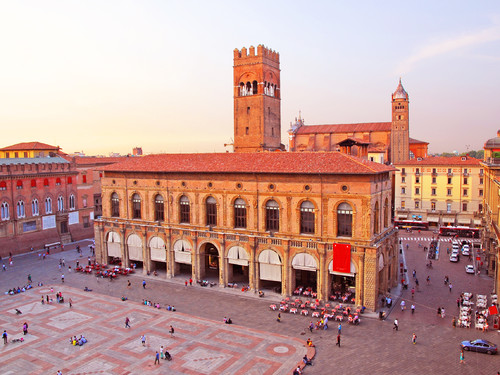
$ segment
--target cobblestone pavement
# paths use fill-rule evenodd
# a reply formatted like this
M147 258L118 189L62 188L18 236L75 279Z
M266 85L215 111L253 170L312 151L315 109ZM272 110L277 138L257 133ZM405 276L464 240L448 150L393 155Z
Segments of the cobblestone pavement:
M467 275L464 270L464 258L457 264L450 263L446 255L435 261L433 270L427 270L423 249L416 244L425 241L425 232L416 240L406 233L402 242L405 250L401 257L410 273L415 268L421 286L413 301L418 308L413 316L408 309L402 312L399 308L399 294L411 304L411 287L401 293L399 288L393 290L394 307L385 321L379 321L376 314L365 314L359 326L342 325L341 348L336 346L337 324L330 323L330 330L309 332L306 328L311 319L307 317L283 314L281 323L276 322L276 313L269 310L269 304L280 300L280 296L267 294L263 299L236 289L220 288L185 287L183 278L165 281L163 275L150 277L139 274L119 278L113 282L67 271L67 265L74 267L76 259L86 262L88 251L84 250L84 258L79 258L71 245L63 253L53 253L44 262L35 254L14 257L14 265L5 272L0 272L0 290L26 283L27 274L31 273L34 283L41 281L68 289L64 293L74 294L74 307L70 312L67 305L48 306L60 312L14 315L13 309L24 304L26 296L41 293L36 288L18 296L5 296L0 298L0 328L20 332L20 324L29 318L31 336L39 332L32 345L39 346L35 355L26 343L10 344L0 349L0 369L2 374L34 373L24 369L39 365L42 373L49 373L58 367L65 368L64 374L71 373L89 374L97 367L104 373L126 373L161 372L171 365L162 363L161 369L154 369L154 351L159 342L157 336L169 342L168 327L170 319L175 319L175 325L202 326L208 332L194 335L189 328L179 332L179 349L174 344L176 356L193 354L193 347L206 352L206 345L211 346L210 356L227 350L246 355L247 363L244 358L232 363L236 368L243 369L246 363L259 373L264 373L265 369L279 373L288 373L282 368L274 368L266 361L287 361L287 371L303 356L304 349L301 343L310 336L317 346L317 357L312 367L307 367L304 373L327 374L337 373L350 374L400 374L404 373L419 374L496 374L500 369L500 357L476 353L465 353L466 364L459 364L459 342L466 339L485 338L499 344L498 331L481 332L470 329L451 328L451 317L457 313L456 299L461 291L489 294L493 284L489 276ZM172 367L173 373L238 373L229 368L203 372L203 364L197 367ZM143 299L174 305L179 312L171 313L135 304ZM86 346L74 348L68 344L68 335L86 333L92 339ZM134 334L123 328L124 316L130 312L140 318L133 327ZM140 347L139 336L145 328L152 345L143 351ZM253 350L240 344L249 337L262 342ZM224 316L231 317L235 324L229 329L220 323ZM88 329L84 332L70 330L74 321ZM444 275L448 275L453 285L452 294L443 282ZM436 312L437 306L446 308L446 318L438 318ZM197 353L196 357L190 356L186 363L202 363L194 359L207 357ZM91 354L79 361L74 349ZM61 257L65 257L66 269L58 270L58 264ZM401 322L399 331L392 330L395 317ZM268 350L257 350L278 343L272 355ZM120 297L127 296L130 301L124 302L106 296ZM228 342L227 332L241 336ZM416 332L417 344L412 346L411 335ZM92 293L83 293L84 286L94 289ZM279 356L293 351L292 346L295 352L286 359ZM65 283L62 287L60 277L62 271L65 275ZM141 287L142 279L147 281L146 290ZM425 281L428 273L431 278L429 286ZM127 279L131 281L132 287L127 289Z

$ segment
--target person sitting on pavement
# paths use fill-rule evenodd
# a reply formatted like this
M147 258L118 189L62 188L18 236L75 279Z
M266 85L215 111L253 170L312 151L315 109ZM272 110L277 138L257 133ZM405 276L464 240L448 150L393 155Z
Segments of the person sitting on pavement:
M311 359L308 359L307 354L305 356L304 354L303 361L305 364L306 365L312 365L312 363Z
M293 375L301 375L302 373L302 371L299 365L295 370L294 369Z
M314 344L313 344L311 339L309 337L306 342L306 345L310 347L314 347Z

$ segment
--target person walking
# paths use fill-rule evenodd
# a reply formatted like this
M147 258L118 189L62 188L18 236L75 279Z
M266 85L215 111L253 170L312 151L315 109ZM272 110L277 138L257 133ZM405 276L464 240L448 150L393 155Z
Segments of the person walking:
M405 309L405 302L403 299L400 304L401 308L401 311L404 311Z
M24 322L23 327L23 335L26 335L28 332L28 326L27 322Z
M413 287L411 290L412 300L414 298L415 290Z
M415 306L413 303L411 306L411 313L414 314L415 310Z
M130 328L130 324L129 326L130 320L128 316L127 316L125 320L125 328Z
M282 314L278 313L277 322L281 322L281 315Z
M141 337L142 346L145 346L146 340L146 336L143 334Z
M191 277L189 280L190 287L191 286L193 285L193 281Z
M161 345L159 353L160 353L160 359L164 359L164 347L165 346Z
M142 282L143 289L146 289L146 282L144 279Z
M32 278L31 274L28 274L28 280L30 284L32 282Z
M460 364L465 363L464 352L465 351L461 350L460 355Z
M393 331L395 329L397 332L398 330L398 321L396 318L394 321Z
M309 325L309 329L312 334L314 327L314 326L313 322L311 321Z
M160 362L160 356L158 351L156 351L155 358L155 364L154 362L155 366L157 363L159 366Z
M337 336L337 341L336 345L339 346L340 349L341 340L341 336L339 333Z
M2 337L4 341L4 345L8 343L8 335L5 329L2 335Z
M417 337L415 333L413 333L412 336L412 343L415 344L416 344L416 341Z
M452 285L453 284L449 283L449 288L450 294L452 291Z
M129 279L127 282L127 288L130 288L131 287L131 283Z
M62 273L61 278L62 283L64 283L64 277L65 279L64 274L63 275Z
M170 326L170 328L169 332L171 335L171 337L174 337L174 331L175 333L174 328L171 324Z

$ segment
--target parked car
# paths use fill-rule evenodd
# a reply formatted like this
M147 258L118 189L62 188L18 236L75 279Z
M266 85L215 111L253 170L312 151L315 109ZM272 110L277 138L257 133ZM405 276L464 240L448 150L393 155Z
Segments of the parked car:
M470 251L468 250L462 250L462 255L467 256L469 256L470 255Z
M473 265L466 265L465 268L466 273L473 274L475 274L475 269Z
M458 262L459 260L457 255L456 254L452 254L450 257L450 262Z
M460 345L461 349L465 350L466 351L473 351L485 353L490 354L496 354L497 352L497 345L493 343L486 340L480 339L476 339L478 340L470 341L462 341Z

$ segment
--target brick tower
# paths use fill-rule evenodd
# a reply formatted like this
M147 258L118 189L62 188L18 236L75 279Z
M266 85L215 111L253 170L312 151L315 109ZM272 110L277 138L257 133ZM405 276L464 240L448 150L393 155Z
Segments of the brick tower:
M390 161L394 164L409 160L410 156L409 145L409 98L401 83L401 78L399 84L396 90L392 95L392 116Z
M234 152L254 152L281 149L280 89L279 53L259 45L256 54L254 46L250 47L248 53L245 47L240 50L234 50Z

